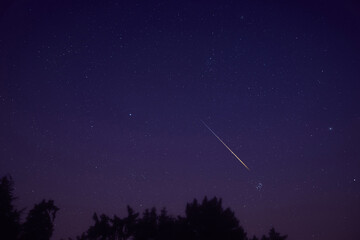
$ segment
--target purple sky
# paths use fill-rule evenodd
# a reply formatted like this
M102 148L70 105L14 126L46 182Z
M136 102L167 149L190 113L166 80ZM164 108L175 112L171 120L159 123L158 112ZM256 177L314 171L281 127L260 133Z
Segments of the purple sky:
M15 181L18 208L30 207L44 198L53 199L59 208L53 239L72 237L85 231L91 222L93 212L124 216L128 204L138 211L154 206L167 208L170 214L183 215L186 203L195 198L222 197L224 206L232 208L248 234L261 236L273 226L292 240L313 239L353 239L360 234L360 149L360 6L354 2L308 1L167 1L84 1L15 0L0 4L0 175L11 174ZM203 124L201 119L250 167L250 172L221 144Z

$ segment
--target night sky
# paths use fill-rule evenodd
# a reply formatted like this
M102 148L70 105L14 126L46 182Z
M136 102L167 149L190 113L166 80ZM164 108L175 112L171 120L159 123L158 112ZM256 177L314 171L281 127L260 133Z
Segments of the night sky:
M5 0L0 5L0 175L10 174L15 182L16 207L29 209L44 198L53 199L60 210L55 221L54 239L76 236L85 231L92 222L91 216L95 212L125 216L128 203L138 212L153 206L159 208L166 207L171 215L183 215L186 203L198 198L217 196L223 198L223 206L232 208L248 236L265 234L272 227L294 240L309 239L355 239L360 233L360 6L354 2L308 1L114 1ZM201 121L206 123L251 170L246 169L204 125Z

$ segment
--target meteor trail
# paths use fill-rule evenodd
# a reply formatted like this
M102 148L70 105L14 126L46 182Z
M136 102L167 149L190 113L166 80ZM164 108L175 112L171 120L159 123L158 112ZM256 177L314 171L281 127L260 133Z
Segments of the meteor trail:
M201 120L201 121L209 131L211 131L214 136L230 151L243 165L249 172L250 170L242 160L240 160L240 158L225 144L216 134L205 122Z

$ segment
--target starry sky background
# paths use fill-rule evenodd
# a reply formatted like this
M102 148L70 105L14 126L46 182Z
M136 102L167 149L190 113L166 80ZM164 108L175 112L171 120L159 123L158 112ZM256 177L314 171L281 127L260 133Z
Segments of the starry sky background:
M94 212L124 216L127 203L139 212L153 206L166 207L171 215L183 215L186 203L195 198L202 199L205 195L222 197L224 207L231 207L249 236L265 234L272 226L292 239L353 239L360 234L360 152L359 148L360 138L360 8L356 1L242 1L103 1L7 0L0 3L0 175L11 174L15 182L18 208L30 207L44 198L53 199L59 208L53 239L72 237L85 231L92 222L91 217ZM199 120L204 121L252 169L248 172Z

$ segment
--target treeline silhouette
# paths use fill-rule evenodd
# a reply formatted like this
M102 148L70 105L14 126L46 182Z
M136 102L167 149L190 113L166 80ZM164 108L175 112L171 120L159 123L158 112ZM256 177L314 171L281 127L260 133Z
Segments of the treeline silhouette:
M57 212L59 208L55 206L53 200L44 200L34 206L28 213L25 222L21 223L20 217L24 209L20 210L16 210L13 205L13 201L16 199L13 194L14 186L13 179L9 176L1 177L0 184L0 239L9 240L49 240L52 235L54 229L53 224Z
M94 212L93 219L94 223L86 231L76 238L78 240L187 240L259 240L256 236L249 238L231 209L222 207L222 200L215 197L211 199L205 198L200 202L195 199L191 203L187 203L185 210L185 216L180 216L174 217L168 214L164 207L158 214L155 208L145 210L141 216L129 206L127 206L127 216L121 218L115 215L112 218L104 214L98 215ZM29 211L25 222L20 223L20 216L24 210L17 211L13 205L13 201L16 199L13 194L13 179L9 176L1 177L0 188L0 239L13 240L49 240L53 233L56 214L59 209L54 204L53 200L43 201L35 205L33 209ZM286 235L282 236L272 227L267 236L262 236L261 240L283 240L288 239Z

